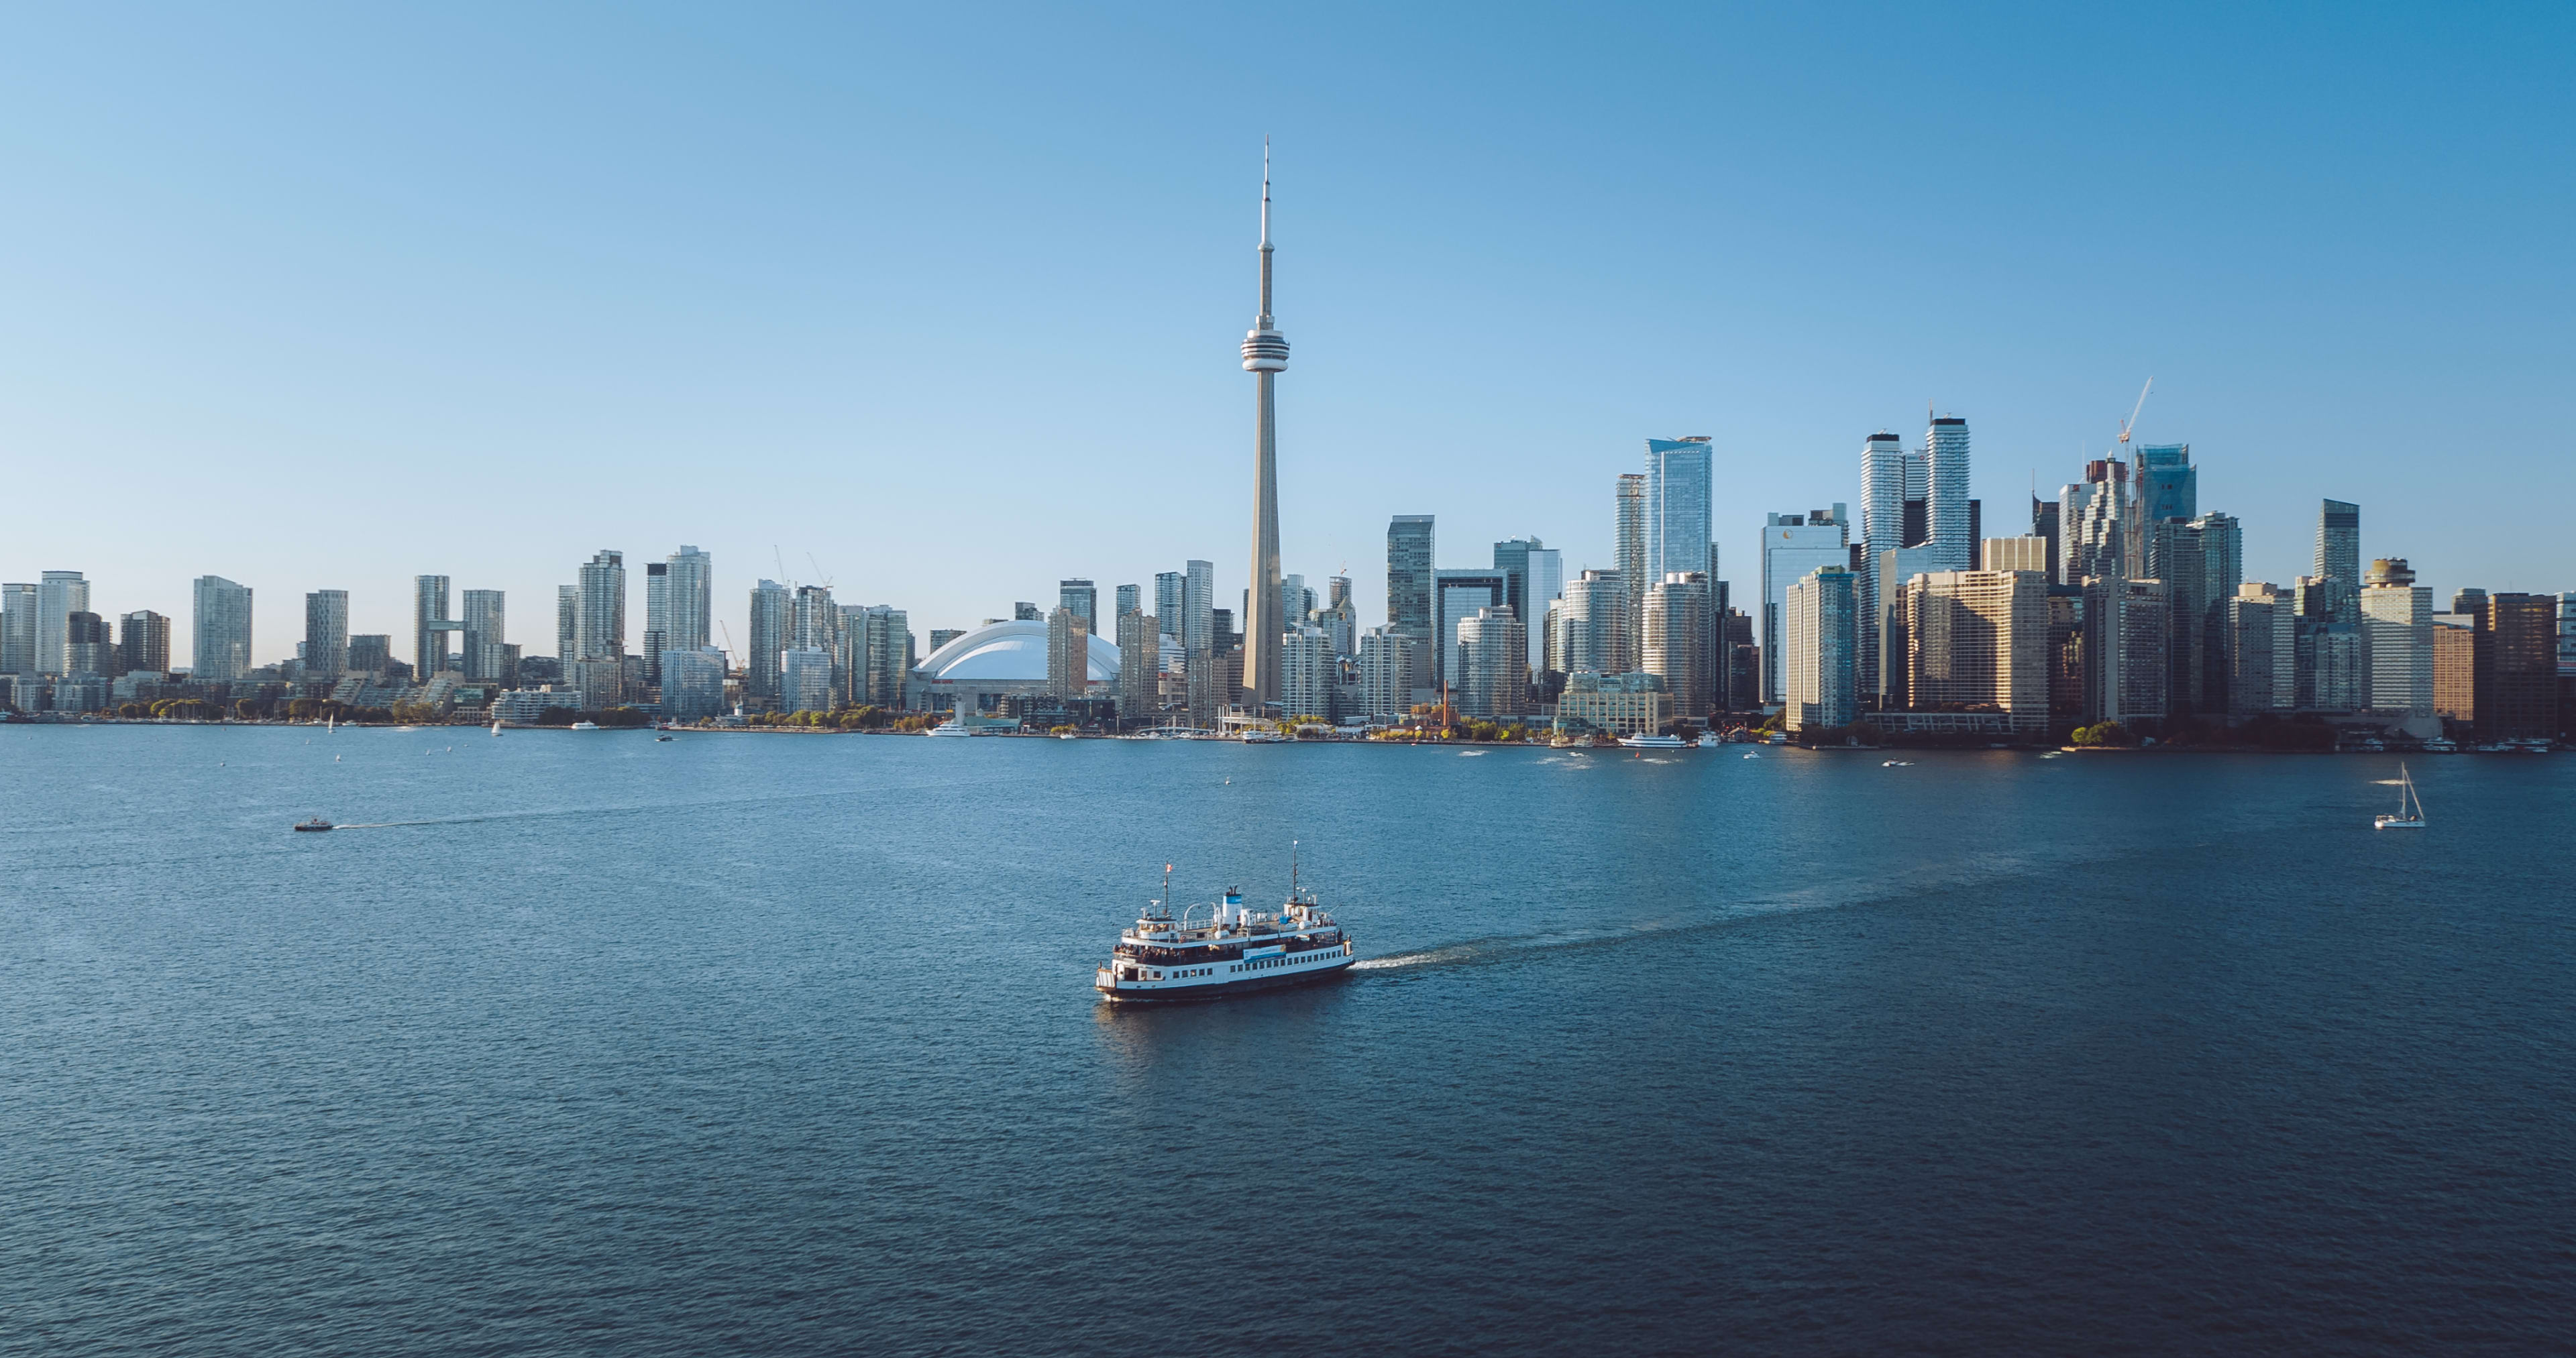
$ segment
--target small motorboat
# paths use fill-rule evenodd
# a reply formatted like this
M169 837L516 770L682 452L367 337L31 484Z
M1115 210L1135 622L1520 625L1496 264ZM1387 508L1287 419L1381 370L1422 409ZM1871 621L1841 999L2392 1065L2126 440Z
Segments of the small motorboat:
M576 731L596 731L601 729L596 723L584 720L572 723L569 729Z
M669 743L673 738L669 735L657 735L655 739L657 743Z
M326 819L317 816L309 820L293 824L292 829L298 832L326 832L334 829L334 825Z

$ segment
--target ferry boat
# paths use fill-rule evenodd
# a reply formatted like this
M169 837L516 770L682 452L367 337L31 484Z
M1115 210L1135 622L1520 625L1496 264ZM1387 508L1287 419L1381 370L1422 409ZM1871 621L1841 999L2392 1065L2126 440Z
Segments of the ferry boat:
M1293 738L1276 730L1248 729L1240 736L1241 743L1255 744L1288 743Z
M597 724L589 721L577 721L572 723L569 729L575 731L596 731L601 729Z
M294 824L292 830L299 832L326 832L335 829L334 825L326 819L318 816L307 821Z
M1677 736L1666 734L1638 734L1622 738L1619 743L1624 747L1647 749L1680 749L1689 748L1688 744Z
M1345 972L1353 963L1353 948L1345 931L1321 908L1312 892L1293 884L1287 900L1276 913L1246 909L1240 890L1229 889L1218 906L1188 906L1176 917L1170 909L1168 865L1162 899L1149 903L1135 923L1122 933L1109 963L1096 970L1094 988L1112 1003L1146 1003L1202 1000L1310 982Z

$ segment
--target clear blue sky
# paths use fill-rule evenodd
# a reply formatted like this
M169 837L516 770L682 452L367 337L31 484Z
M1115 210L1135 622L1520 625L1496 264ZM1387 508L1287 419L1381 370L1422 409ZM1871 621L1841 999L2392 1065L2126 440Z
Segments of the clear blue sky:
M607 6L22 7L0 46L0 450L7 467L0 578L86 569L101 613L150 606L187 625L189 578L217 572L258 590L258 659L291 655L308 588L351 589L354 629L409 636L409 576L509 591L512 639L550 653L554 588L603 545L639 563L693 542L715 554L719 611L737 639L754 578L830 576L842 601L906 605L916 630L971 624L1080 574L1108 588L1205 556L1231 602L1246 571L1252 390L1234 351L1252 318L1259 139L1276 137L1280 324L1297 348L1281 389L1286 566L1316 582L1347 564L1370 622L1381 619L1386 517L1437 513L1444 564L1483 564L1492 539L1536 532L1578 566L1608 561L1613 483L1651 436L1715 435L1727 573L1748 591L1761 513L1854 499L1860 442L1881 426L1917 437L1927 400L1970 419L1991 532L2029 486L2070 480L2155 375L2141 437L2195 445L2203 505L2245 520L2248 577L2285 580L2306 568L2320 495L2364 505L2364 555L2406 555L2434 587L2576 588L2569 530L2571 93L2576 10L2564 5L2448 7L1421 9L1191 6L1094 14L1008 6L885 9Z

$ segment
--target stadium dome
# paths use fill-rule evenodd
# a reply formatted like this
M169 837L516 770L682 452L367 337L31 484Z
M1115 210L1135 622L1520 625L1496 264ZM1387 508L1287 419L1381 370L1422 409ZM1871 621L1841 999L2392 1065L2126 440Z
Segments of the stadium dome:
M923 661L916 671L922 678L935 681L996 682L1045 682L1047 677L1048 624L1040 620L1015 620L991 623L952 640ZM1115 645L1094 633L1087 643L1088 679L1095 682L1115 682L1120 670L1120 653Z

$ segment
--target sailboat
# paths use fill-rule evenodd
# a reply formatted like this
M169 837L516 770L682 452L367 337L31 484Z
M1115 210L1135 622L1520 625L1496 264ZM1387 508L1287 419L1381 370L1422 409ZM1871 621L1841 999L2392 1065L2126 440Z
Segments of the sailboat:
M2402 762L2399 784L2401 789L2400 808L2393 814L2381 814L2375 817L2374 825L2377 829L2400 828L2426 828L2422 804L2405 766Z

